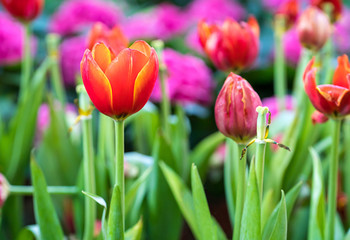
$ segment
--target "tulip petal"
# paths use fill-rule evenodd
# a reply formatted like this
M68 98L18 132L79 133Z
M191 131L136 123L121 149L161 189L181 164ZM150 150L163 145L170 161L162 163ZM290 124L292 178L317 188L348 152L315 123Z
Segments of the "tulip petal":
M255 17L254 16L250 16L247 22L252 31L255 35L258 39L259 38L260 32L259 24L258 23Z
M118 56L113 60L109 66L106 71L106 75L110 82L112 90L113 98L113 105L114 115L117 117L125 117L130 114L133 106L133 101L135 80L138 74L147 62L148 58L144 54L139 51L127 48L120 52Z
M84 85L89 96L91 100L97 109L102 113L111 117L112 113L112 93L111 86L107 78L93 58L90 50L86 50L84 54L83 58L81 62L81 72Z
M134 98L133 113L137 112L138 111L145 105L148 100L149 99L154 87L154 85L158 75L158 70L159 66L158 59L157 55L154 49L151 49L151 54L149 60L139 73L135 81L134 94Z
M145 41L139 40L140 41L135 41L130 47L130 49L138 50L139 51L149 58L151 54L151 48Z
M94 59L104 73L111 62L111 53L107 46L103 43L96 43L92 50L92 55Z
M336 85L330 85L326 84L328 85L321 85L316 88L317 90L327 102L335 104L338 108L339 107L345 95L347 95L350 91L350 90Z
M335 71L334 73L333 80L333 84L336 85L350 89L350 82L348 78L349 75L350 77L350 65L349 61L348 56L344 54L343 56L339 56L338 59L338 66Z

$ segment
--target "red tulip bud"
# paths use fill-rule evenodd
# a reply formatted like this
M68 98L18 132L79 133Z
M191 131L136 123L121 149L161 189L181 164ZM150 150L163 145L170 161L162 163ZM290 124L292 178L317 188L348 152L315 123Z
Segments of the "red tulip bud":
M320 112L316 110L312 115L311 118L312 118L312 122L314 125L317 124L321 124L327 122L329 118L327 116Z
M8 182L4 176L0 173L0 208L2 207L7 198L9 194L9 188L10 186Z
M1 0L1 2L7 11L13 16L23 21L31 21L37 17L41 12L44 4L44 0Z
M222 132L227 137L231 138L239 144L247 144L256 134L257 119L258 115L256 108L262 105L259 95L254 90L246 80L236 74L230 73L225 82L217 98L215 106L215 116L216 124L220 132Z
M322 48L329 38L331 34L332 30L332 26L327 15L323 12L317 8L313 7L310 7L304 11L300 17L297 24L297 31L301 44L305 47L312 50L317 51Z

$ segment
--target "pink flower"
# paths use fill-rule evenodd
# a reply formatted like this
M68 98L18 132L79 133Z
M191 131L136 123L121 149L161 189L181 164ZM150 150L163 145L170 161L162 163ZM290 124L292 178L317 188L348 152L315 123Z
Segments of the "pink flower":
M264 106L268 107L271 113L271 117L272 119L276 117L279 114L277 97L267 97L269 98L264 98L262 101L262 106ZM294 100L292 96L288 95L285 99L286 103L286 110L294 110L295 104L294 105Z
M336 22L334 30L334 36L333 34L335 44L337 49L340 53L345 53L343 52L349 53L350 51L350 24L349 26L350 18L350 9L344 9L340 19Z
M174 5L165 3L158 5L150 11L146 12L140 12L133 15L126 19L122 24L122 29L126 36L130 39L137 39L141 38L152 39L161 39L165 40L184 32L188 25L188 17L185 12L178 7Z
M9 15L3 12L0 12L0 53L0 65L9 65L17 63L21 61L23 53L24 39L24 29L22 25ZM36 38L32 37L31 46L32 54L34 57L36 50Z
M7 180L3 175L3 174L0 173L0 207L1 209L6 200L10 192L9 187L10 189L10 185Z
M214 86L212 79L212 75L210 70L202 60L194 56L181 54L171 49L164 49L164 61L166 65L168 77L167 78L167 87L168 95L172 103L176 102L183 105L194 104L207 105L211 103L212 99L212 93ZM157 102L161 101L161 90L159 80L158 80L155 85L151 98L152 100Z
M64 82L66 86L74 87L76 80L76 76L80 74L80 62L85 50L87 46L86 37L82 36L77 37L73 37L65 40L61 43L60 50L60 56L64 56L64 58L60 58L60 62L62 75Z
M284 53L287 61L291 64L295 66L299 61L299 60L301 53L302 47L299 40L297 33L295 28L292 28L286 32L283 37L283 43Z
M95 22L101 22L108 26L108 27L112 27L120 21L122 14L120 10L116 5L109 1L95 0L68 0L63 3L58 10L53 16L49 25L50 31L57 33L61 35L67 35L72 34L83 31L90 28Z

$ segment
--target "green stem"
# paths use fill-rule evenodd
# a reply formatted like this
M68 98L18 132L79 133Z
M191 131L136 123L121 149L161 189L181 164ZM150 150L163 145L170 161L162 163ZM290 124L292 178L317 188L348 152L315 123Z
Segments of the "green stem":
M25 34L24 37L24 46L23 50L24 50L21 68L22 68L21 73L20 91L19 96L20 101L22 101L22 100L26 94L26 92L29 87L30 78L32 65L31 57L30 44L31 40L30 38L31 36L30 23L24 23Z
M47 189L48 193L58 195L74 195L80 193L79 189L75 186L48 186ZM10 188L10 194L13 195L32 195L34 191L34 190L33 186L27 186L15 185L11 185Z
M333 120L334 127L332 139L333 145L332 143L331 156L329 166L328 192L328 204L327 227L328 225L327 232L327 240L334 240L335 223L337 196L337 183L338 161L338 149L340 137L341 120Z
M350 149L349 147L345 147L345 164L343 172L344 179L344 183L350 183L350 174L347 174L348 169L350 169ZM350 133L350 120L346 120L345 124L344 125L344 132L348 134L344 134L344 138L345 143L344 146L350 146L350 134L347 133ZM347 223L349 227L350 224L350 204L347 204L346 209ZM345 187L345 192L347 196L350 196L350 184L345 184L344 189Z
M237 240L241 238L240 237L241 222L245 197L246 183L245 185L246 179L246 160L247 152L241 160L239 160L241 152L245 146L240 144L238 146L238 150L239 155L237 159L238 161L238 175L237 184L236 201L235 214L234 227L234 231L233 240Z
M303 74L307 65L308 61L309 63L311 53L308 49L304 48L303 48L301 53L301 57L297 66L294 80L293 93L298 102L298 106L305 103L302 101L302 97L304 93L305 95L303 80Z
M281 16L277 15L275 19L275 49L274 72L274 85L275 95L277 96L278 100L278 106L280 111L284 110L285 108L285 97L287 89L286 82L286 71L284 53L283 46L283 42L282 40L285 29L285 20L283 16Z
M82 121L83 145L84 183L84 190L89 193L96 194L95 185L95 181L94 158L93 145L92 126L92 122L91 115L83 117ZM88 240L93 239L95 219L96 219L96 204L94 200L88 197L85 197L85 210L84 234L83 239ZM79 94L79 107L83 112L88 112L90 108L90 100L82 84L77 87L77 91Z
M46 39L47 43L48 54L51 61L52 61L51 70L51 79L54 90L55 97L59 100L62 106L65 106L66 100L65 90L64 90L62 82L62 78L58 61L58 55L59 53L58 49L59 41L59 36L55 34L49 34Z
M125 230L125 209L124 204L125 206L124 197L125 199L124 180L124 120L120 120L120 121L116 120L115 123L115 135L116 143L115 141L116 147L116 175L115 184L119 187L121 195L121 211L122 217L123 233Z
M97 188L99 191L97 192L99 196L105 197L109 194L107 194L107 189L106 162L106 140L107 140L106 136L107 128L106 119L107 117L101 113L99 115L99 122L98 143L98 149L96 165L96 171L97 175L96 180L96 184Z

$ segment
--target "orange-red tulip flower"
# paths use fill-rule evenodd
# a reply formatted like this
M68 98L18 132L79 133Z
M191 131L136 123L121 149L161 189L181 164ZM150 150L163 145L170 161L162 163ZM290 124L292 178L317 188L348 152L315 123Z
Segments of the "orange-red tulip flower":
M259 95L258 95L247 81L238 75L230 73L225 82L217 98L215 106L215 119L217 127L221 133L237 142L239 144L247 144L256 134L257 120L258 114L256 110L257 107L262 105Z
M286 24L288 28L289 27L293 25L295 23L298 16L299 10L299 4L298 0L290 0L288 1L283 3L279 8L276 14L284 16L286 20Z
M247 23L243 22L239 23L232 19L226 19L222 25L209 24L204 21L201 21L198 26L198 33L201 44L207 54L216 67L224 71L232 70L232 71L244 69L252 65L258 56L259 48L259 25L254 17L250 17Z
M3 5L8 12L13 16L23 21L30 21L34 19L41 13L43 7L44 1L45 0L1 0L2 5Z
M116 26L111 29L110 29L105 25L103 23L97 22L99 23L94 24L91 30L90 31L88 38L88 47L91 51L95 43L102 42L113 52L114 56L118 55L118 53L129 45L129 41L118 26Z
M311 0L311 5L314 6L315 6L323 10L324 10L325 6L325 4L331 4L332 8L332 21L336 21L341 16L342 8L343 8L342 4L342 0Z
M149 46L145 41L137 41L128 48L123 49L115 58L108 47L103 43L97 43L90 52L88 48L84 54L81 64L81 72L84 85L89 96L94 105L100 112L117 120L122 120L131 115L139 111L147 102L152 92L158 73L159 64L157 55L154 49Z
M350 66L349 61L347 55L342 56L338 57L338 66L336 70L333 77L333 84L316 85L316 70L317 70L314 66L314 58L310 61L304 73L303 79L304 83L305 90L310 99L311 102L316 109L317 110L327 116L333 118L341 118L349 114L350 114Z

